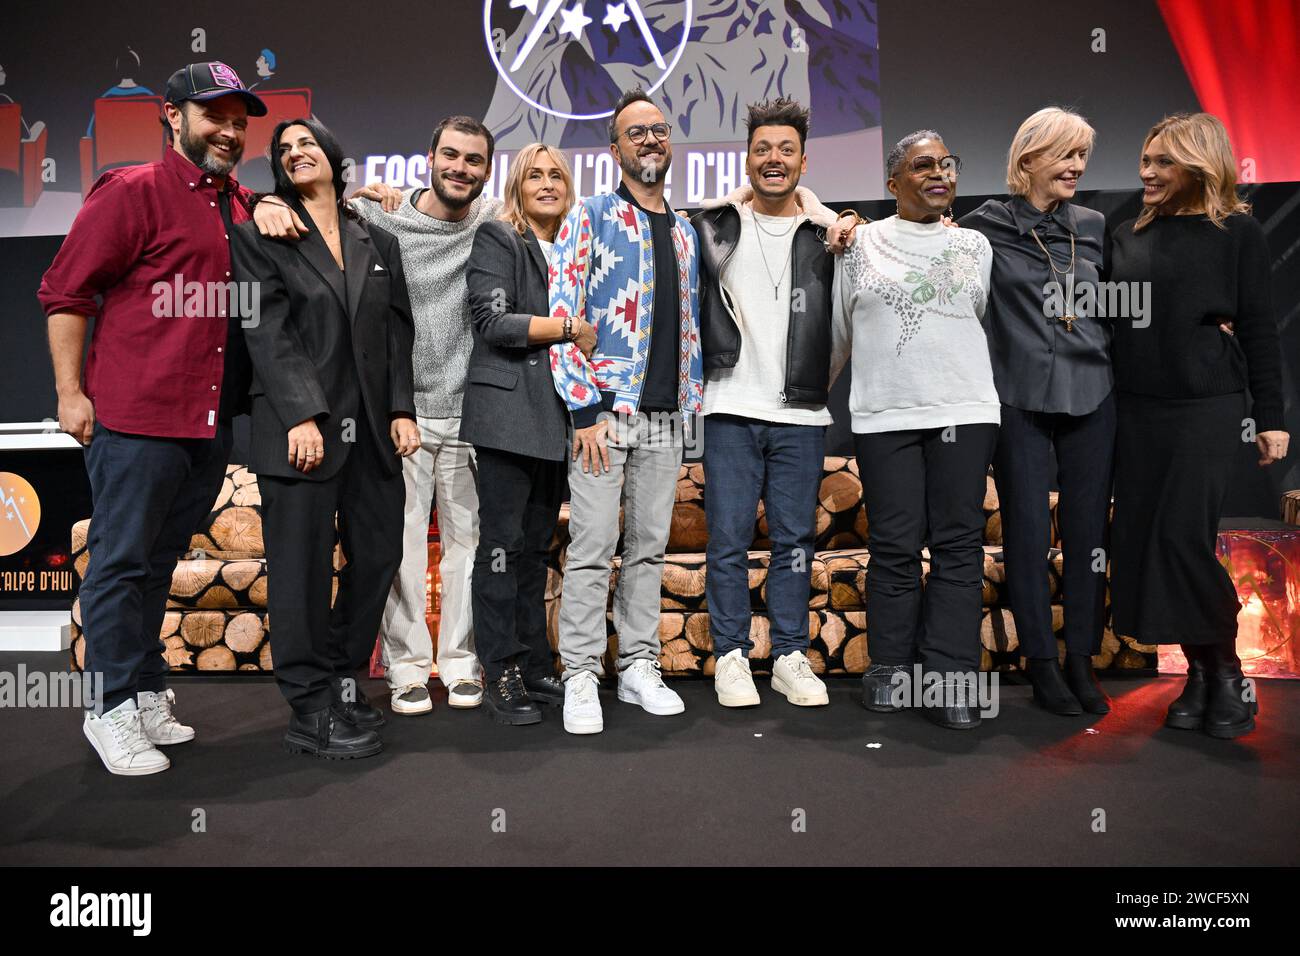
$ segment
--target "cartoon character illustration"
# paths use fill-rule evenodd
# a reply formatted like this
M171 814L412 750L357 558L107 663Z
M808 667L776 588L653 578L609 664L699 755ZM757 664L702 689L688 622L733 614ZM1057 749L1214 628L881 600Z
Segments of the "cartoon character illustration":
M263 86L276 74L277 58L274 52L268 48L263 48L260 53L255 64L256 73L259 79L248 87L251 91L259 86Z
M140 84L135 78L140 74L141 60L139 55L128 45L118 55L115 60L115 74L120 78L116 84L100 94L100 98L126 96L154 95L152 90ZM93 109L87 129L86 136L93 136L94 116Z

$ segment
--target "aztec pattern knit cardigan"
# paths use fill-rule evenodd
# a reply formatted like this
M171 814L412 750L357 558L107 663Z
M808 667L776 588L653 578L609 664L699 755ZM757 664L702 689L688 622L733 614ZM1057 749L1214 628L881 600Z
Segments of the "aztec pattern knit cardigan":
M559 229L550 258L549 295L551 316L579 316L596 327L597 345L589 360L574 343L558 343L550 347L550 362L557 389L579 429L595 423L602 411L633 415L638 410L650 352L655 285L653 244L649 216L616 194L608 193L586 198L573 208ZM674 218L672 233L678 272L679 305L678 406L683 415L698 413L702 406L703 372L700 343L698 285L698 239L690 221L670 209Z

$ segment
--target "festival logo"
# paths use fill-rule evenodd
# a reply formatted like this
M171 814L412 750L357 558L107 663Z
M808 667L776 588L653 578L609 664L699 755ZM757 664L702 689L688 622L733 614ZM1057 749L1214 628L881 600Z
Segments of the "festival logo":
M8 556L19 552L30 543L38 530L41 514L41 507L38 495L32 485L20 475L0 471L0 557Z

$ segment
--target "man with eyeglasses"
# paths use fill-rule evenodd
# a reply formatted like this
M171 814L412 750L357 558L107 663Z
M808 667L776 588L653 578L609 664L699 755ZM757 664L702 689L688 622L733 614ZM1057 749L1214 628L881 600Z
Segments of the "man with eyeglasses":
M699 331L697 237L691 223L667 206L663 188L672 157L669 123L642 90L623 93L609 119L610 149L623 171L618 191L586 198L567 216L556 237L550 268L551 315L580 317L596 327L597 346L589 358L571 341L552 346L551 359L557 387L571 412L574 434L569 474L571 510L559 627L559 648L565 671L564 726L571 733L597 733L604 729L596 679L607 640L606 610L611 562L619 536L622 508L624 545L614 604L614 625L619 637L618 698L659 716L681 713L685 705L660 677L658 625L662 574L687 416L701 411L702 371Z

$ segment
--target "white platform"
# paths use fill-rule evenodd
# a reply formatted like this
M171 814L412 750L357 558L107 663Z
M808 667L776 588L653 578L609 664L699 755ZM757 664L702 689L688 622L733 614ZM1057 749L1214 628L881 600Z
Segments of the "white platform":
M69 649L71 641L71 615L69 611L0 611L0 651L59 651Z

